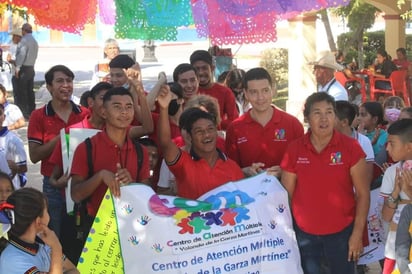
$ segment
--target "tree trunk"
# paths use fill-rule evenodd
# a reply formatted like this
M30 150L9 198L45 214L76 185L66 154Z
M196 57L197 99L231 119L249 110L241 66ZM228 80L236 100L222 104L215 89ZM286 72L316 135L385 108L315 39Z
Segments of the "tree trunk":
M329 20L328 14L326 9L324 9L319 12L320 16L321 14L321 19L325 27L325 29L327 36L330 50L333 52L336 52L337 50L336 46L332 32Z

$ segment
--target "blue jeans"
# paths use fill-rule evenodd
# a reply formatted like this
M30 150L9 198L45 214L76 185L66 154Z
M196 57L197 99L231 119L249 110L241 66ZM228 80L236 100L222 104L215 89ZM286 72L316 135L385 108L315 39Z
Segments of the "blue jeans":
M65 201L62 195L60 190L50 185L49 181L49 177L44 176L43 181L43 192L46 196L48 200L48 212L50 216L49 228L55 232L58 237L60 237L60 233L63 213L64 209Z
M337 274L354 274L356 265L354 261L348 262L348 242L353 229L353 223L340 232L333 234L319 236L306 233L299 229L297 225L295 225L295 231L296 235L301 257L301 263L305 274L317 274L322 273L321 263L326 263L330 273Z

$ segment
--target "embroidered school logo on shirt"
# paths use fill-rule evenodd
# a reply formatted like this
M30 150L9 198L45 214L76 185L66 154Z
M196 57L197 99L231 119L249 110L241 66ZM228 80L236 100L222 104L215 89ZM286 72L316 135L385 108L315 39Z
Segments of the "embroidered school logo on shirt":
M331 158L330 156L331 164L337 164L341 163L342 159L342 157L341 152L334 152L336 153L331 153Z
M275 132L275 136L276 140L284 140L285 138L285 130L283 129L276 129Z

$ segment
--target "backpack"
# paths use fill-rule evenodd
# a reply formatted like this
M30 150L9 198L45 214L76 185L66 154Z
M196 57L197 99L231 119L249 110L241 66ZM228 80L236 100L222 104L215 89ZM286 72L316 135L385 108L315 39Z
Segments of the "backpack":
M87 212L87 203L89 199L88 197L79 203L75 203L74 208L75 223L77 232L77 239L81 240L85 240L91 227L91 223L93 222ZM87 160L88 170L88 179L94 175L94 171L92 155L92 143L90 138L86 138L85 140ZM138 139L133 139L134 146L137 153L138 160L137 163L137 176L136 180L139 178L141 169L143 164L143 152L142 145L138 141Z

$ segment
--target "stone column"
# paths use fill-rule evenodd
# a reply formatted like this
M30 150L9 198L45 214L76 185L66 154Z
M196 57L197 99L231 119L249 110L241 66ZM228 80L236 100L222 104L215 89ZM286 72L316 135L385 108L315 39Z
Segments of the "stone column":
M286 104L287 112L295 116L300 120L303 121L303 105L307 97L311 94L316 91L315 79L313 73L313 66L306 65L307 63L316 59L316 14L309 14L307 15L299 16L290 20L289 21L291 35L288 52L289 58L288 57L289 63L288 67L289 73L289 79L288 100Z
M387 14L382 17L385 19L385 43L386 51L393 57L391 58L396 58L396 49L400 47L406 47L405 21L401 18L399 14Z

